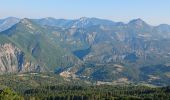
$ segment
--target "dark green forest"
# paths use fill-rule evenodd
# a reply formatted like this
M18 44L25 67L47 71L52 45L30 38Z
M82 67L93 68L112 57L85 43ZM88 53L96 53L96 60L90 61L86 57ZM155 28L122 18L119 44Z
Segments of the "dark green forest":
M24 93L24 98L30 99L31 98L41 99L54 100L137 100L135 99L140 100L169 100L170 98L170 87L160 88L152 88L140 86L111 86L104 85L100 86L90 86L86 87L80 86L50 86L42 87L34 89L26 90Z
M39 87L26 90L22 93L20 93L16 91L14 92L12 89L6 88L2 90L1 89L0 98L2 100L46 100L170 100L170 87L161 87L153 88L145 86L111 86L107 85L93 86L88 86L68 85L57 85L55 86L41 86Z
M62 78L59 76L51 73L38 73L40 74L32 73L27 73L23 74L12 74L0 75L0 100L170 100L170 86L166 86L162 87L140 84L115 85L97 85L94 83L88 83L82 80L76 79L75 80Z

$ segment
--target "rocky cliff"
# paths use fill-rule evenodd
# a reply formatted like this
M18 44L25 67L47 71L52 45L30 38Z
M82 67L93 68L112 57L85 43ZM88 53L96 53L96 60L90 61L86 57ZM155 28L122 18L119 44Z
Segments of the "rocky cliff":
M34 72L41 71L41 69L39 65L35 64L30 61L26 60L24 52L23 52L18 48L10 43L7 43L0 45L0 72L3 73L20 72Z

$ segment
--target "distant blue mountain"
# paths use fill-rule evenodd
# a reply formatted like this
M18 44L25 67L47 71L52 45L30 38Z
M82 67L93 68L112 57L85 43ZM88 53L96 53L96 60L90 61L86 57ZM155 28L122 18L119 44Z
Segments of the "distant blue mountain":
M1 19L0 22L0 32L5 30L9 28L20 21L20 19L13 17L7 17L9 18Z
M47 18L39 19L35 19L33 20L43 26L52 26L66 28L84 28L97 25L114 25L115 23L115 22L108 20L95 18L91 18L83 17L79 19L74 20L60 19L50 18L51 17Z

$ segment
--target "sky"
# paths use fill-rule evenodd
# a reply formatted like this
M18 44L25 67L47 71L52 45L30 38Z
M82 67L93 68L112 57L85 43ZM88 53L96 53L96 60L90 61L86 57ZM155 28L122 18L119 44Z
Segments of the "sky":
M129 21L133 19L140 18L152 25L165 24L170 24L170 0L1 0L0 3L0 19L5 18L11 16L21 18L39 18L50 17L59 18L72 19L76 19L82 17L95 17L105 19L109 19L116 22L120 22L119 21L127 23Z

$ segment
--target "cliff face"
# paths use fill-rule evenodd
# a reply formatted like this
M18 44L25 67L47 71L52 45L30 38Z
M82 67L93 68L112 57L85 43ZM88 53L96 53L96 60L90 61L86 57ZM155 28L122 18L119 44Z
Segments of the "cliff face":
M36 72L41 70L39 65L37 65L31 62L32 61L27 61L25 58L25 56L24 51L23 53L20 49L9 43L4 43L6 44L0 45L0 73L8 73L23 72Z

